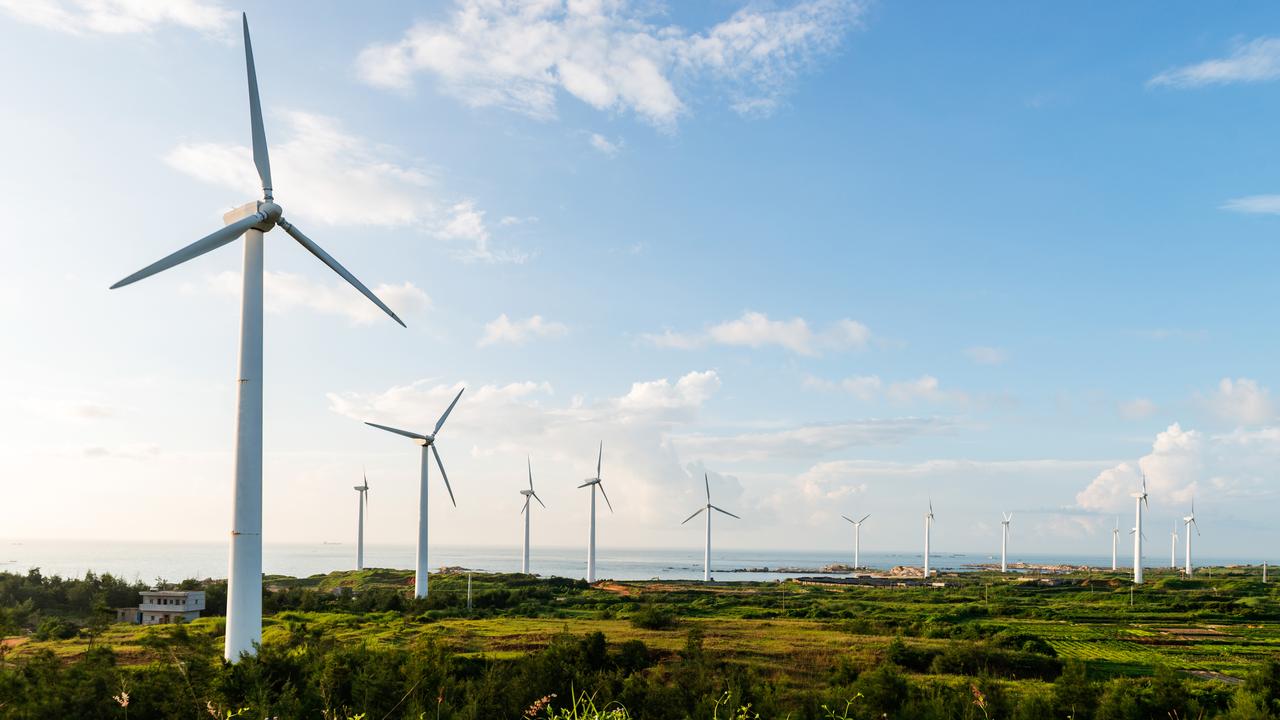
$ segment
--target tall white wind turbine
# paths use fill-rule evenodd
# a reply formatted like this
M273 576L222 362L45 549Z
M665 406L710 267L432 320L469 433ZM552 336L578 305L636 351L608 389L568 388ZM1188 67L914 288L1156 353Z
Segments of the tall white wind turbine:
M1118 568L1117 557L1119 533L1118 522L1118 516L1116 517L1114 530L1113 528L1112 557L1111 570L1115 572Z
M1001 562L1001 573L1007 572L1007 543L1009 535L1012 513L1002 513L1003 518L1001 523L1002 527Z
M527 459L529 488L525 490L519 492L525 497L521 513L524 515L524 538L521 573L529 574L530 558L530 537L531 499L536 500L545 508L545 504L536 494L534 489L531 468L531 459Z
M239 369L237 387L237 406L233 509L228 578L226 627L224 657L233 663L245 654L255 654L255 645L261 641L262 556L263 276L263 235L278 226L402 326L403 322L373 293L326 252L283 217L283 208L274 202L268 152L247 20L242 14L254 164L263 188L263 200L246 204L223 215L226 226L111 285L114 290L186 262L228 244L244 235Z
M846 516L842 515L843 518L854 526L854 568L855 570L861 567L860 562L860 528L863 522L869 518L871 514L866 514L860 519L856 521Z
M612 508L603 487L601 478L602 456L602 441L599 451L596 476L585 480L578 488L591 487L587 567L587 581L593 584L596 580L596 506L595 493L598 488L612 514Z
M1175 518L1173 525L1173 528L1171 534L1171 560L1170 569L1176 569L1177 567L1176 553L1178 537L1178 522Z
M704 582L710 581L710 577L711 529L711 519L713 510L741 520L739 516L713 505L710 498L709 487L709 478L704 472L704 482L707 500L706 505L700 508L681 523L683 525L705 511L706 515L706 540L704 550Z
M1144 538L1142 521L1143 517L1143 508L1148 502L1145 474L1143 474L1141 492L1132 494L1135 500L1136 525L1132 533L1134 537L1134 556L1133 583L1138 584L1143 584L1142 546L1142 542Z
M931 529L934 517L930 498L928 511L924 518L924 525L925 529L924 540L923 575L926 580L929 578L930 570L930 543Z
M444 468L436 446L436 437L465 389L463 387L440 417L431 433L423 434L407 431L367 421L367 425L412 439L421 446L418 533L416 555L415 588L415 598L425 598L428 593L428 576L429 572L428 553L428 480L429 454L434 457L452 504L456 507L456 503Z
M364 476L362 486L353 486L358 494L358 524L356 570L363 570L364 564L363 556L364 552L364 529L365 511L367 507L367 495L368 491L367 476Z
M1183 517L1185 540L1185 573L1188 578L1192 577L1193 573L1193 566L1191 550L1191 530L1194 526L1197 535L1200 535L1194 512L1194 498L1191 505L1191 513L1187 516Z

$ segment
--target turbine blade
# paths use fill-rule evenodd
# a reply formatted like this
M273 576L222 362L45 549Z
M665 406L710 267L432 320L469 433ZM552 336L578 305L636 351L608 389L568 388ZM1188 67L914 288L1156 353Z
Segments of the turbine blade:
M366 421L365 424L386 431L416 440L426 440L427 438L423 435L371 422Z
M708 475L704 471L704 482L706 490L706 495L708 503L710 502L709 483L709 479Z
M313 241L307 237L295 226L282 217L276 223L300 244L340 276L403 327L407 327L403 321L384 303L371 291L332 257Z
M609 509L612 514L613 511L610 502L605 492L603 487L602 482L596 481L601 493L604 498Z
M847 516L842 514L841 517L847 521L851 523L856 525L858 523Z
M546 508L545 503L534 493L532 497L537 500L542 507Z
M520 514L524 514L528 510L529 506L529 496L526 496L525 502L523 504L521 509Z
M254 162L262 184L265 199L272 199L272 184L266 139L262 116L259 92L247 18L247 14L242 13L243 28L248 84Z
M435 433L439 432L443 426L449 415L465 390L466 387L462 388L435 425ZM530 468L530 478L531 476L531 466Z
M598 479L601 477L602 459L602 447L603 445L601 440L599 449L596 478Z
M865 514L858 522L857 520L858 524L860 524L870 517L870 514Z
M527 457L528 468L528 472L529 488L532 493L533 490L533 483L531 469L531 458Z
M584 488L597 483L599 481L596 479L589 479L576 487L580 488Z
M456 501L453 494L444 468L440 457L435 445L433 443L430 447L432 453L441 472L442 477L447 489L452 503L456 508Z
M687 518L681 523L682 525L686 523L690 520L702 513L706 509L705 507L699 509L694 513Z
M117 289L163 271L221 247L235 240L247 230L266 219L260 214L255 214L230 224L159 260L113 284L109 289Z
M716 506L711 505L711 508L720 512L724 514L728 515L737 519L741 519L740 517L730 512Z

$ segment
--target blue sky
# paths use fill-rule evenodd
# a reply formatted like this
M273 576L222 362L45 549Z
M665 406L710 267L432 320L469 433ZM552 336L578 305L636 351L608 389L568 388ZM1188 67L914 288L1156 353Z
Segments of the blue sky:
M469 388L440 441L460 505L446 509L433 486L432 542L518 544L519 486L527 453L549 509L535 529L536 542L575 546L585 535L585 493L573 489L605 442L605 479L618 513L601 521L601 545L697 546L700 532L677 524L698 504L696 474L711 472L716 501L747 519L717 527L719 546L841 547L849 538L839 513L874 513L863 534L867 550L914 550L927 497L938 512L934 546L945 552L997 550L1000 510L1014 511L1018 552L1107 551L1114 515L1132 525L1130 492L1144 471L1152 484L1151 547L1195 495L1204 555L1251 555L1277 538L1266 522L1280 447L1271 369L1280 177L1274 170L1280 14L1271 4L920 5L819 0L763 3L455 1L422 5L248 4L279 200L292 220L386 299L410 326L393 325L278 231L268 237L266 541L346 539L354 524L353 485L363 466L371 478L371 542L411 542L417 459L413 446L364 428L359 419L426 428L463 383ZM5 340L0 468L15 488L0 517L5 536L119 538L222 540L229 515L239 245L111 293L110 283L217 227L222 210L255 198L236 7L213 1L0 3L0 62L11 68L0 114L1 187L10 275L0 294Z

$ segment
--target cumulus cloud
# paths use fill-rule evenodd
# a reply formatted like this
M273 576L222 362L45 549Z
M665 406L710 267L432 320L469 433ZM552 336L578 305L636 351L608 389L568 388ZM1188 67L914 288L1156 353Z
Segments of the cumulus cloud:
M818 356L824 351L853 350L865 349L871 338L871 332L865 325L850 319L841 319L822 331L815 331L805 319L797 317L789 320L774 320L762 313L747 310L740 318L713 325L700 333L677 333L668 329L659 334L645 334L644 339L657 347L683 349L690 349L712 344L757 348L767 346L777 346L801 355Z
M1222 84L1263 82L1273 80L1280 76L1280 38L1264 37L1237 44L1230 55L1164 71L1151 78L1148 85L1188 88Z
M0 0L0 10L21 21L70 34L129 34L153 32L165 26L181 27L214 36L229 36L237 19L236 14L217 3L200 0Z
M655 22L647 11L652 6L627 0L549 0L533 3L510 0L458 0L443 20L417 22L397 41L372 45L361 52L356 65L361 78L375 86L407 90L418 72L433 75L444 91L475 107L499 106L539 118L554 118L561 91L598 110L631 111L653 124L669 128L688 108L688 99L696 87L707 85L727 94L732 107L740 113L767 113L777 105L794 79L839 46L849 28L857 22L864 8L855 0L802 0L782 9L743 8L701 33Z
M1257 424L1265 422L1274 417L1275 411L1268 389L1259 385L1255 380L1244 378L1223 378L1219 383L1217 390L1205 399L1208 406L1214 413L1223 419L1242 424Z
M441 202L431 173L403 162L394 151L347 132L336 119L312 113L291 111L280 114L285 130L271 146L272 168L278 198L291 219L337 226L411 227L444 240L463 244L457 254L465 260L522 262L528 256L511 250L493 250L484 212L471 200ZM201 142L178 145L167 154L164 161L174 168L200 180L230 189L229 203L257 196L261 193L249 146Z
M344 317L352 323L363 325L390 321L384 312L347 283L341 281L322 283L297 274L268 271L264 275L264 307L267 312L285 314L301 308L320 313ZM432 307L431 300L425 292L408 282L397 285L379 284L371 287L372 291L395 312L403 318L422 314ZM231 297L239 297L242 291L241 273L228 271L209 277L205 287L214 292Z
M504 313L484 326L484 334L478 343L480 347L503 343L519 345L536 338L558 338L568 334L568 327L561 323L546 320L540 315L535 315L523 320L512 320Z
M1142 476L1146 477L1150 503L1187 503L1194 496L1205 471L1206 437L1197 430L1183 430L1179 423L1174 423L1155 437L1151 452L1134 462L1123 462L1101 471L1076 497L1076 503L1081 508L1103 511L1119 511L1128 508L1133 502L1131 494L1140 490Z

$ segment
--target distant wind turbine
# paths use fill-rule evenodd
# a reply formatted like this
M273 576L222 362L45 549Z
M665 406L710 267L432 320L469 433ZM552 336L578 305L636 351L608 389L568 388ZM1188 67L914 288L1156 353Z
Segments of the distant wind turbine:
M1142 543L1144 538L1143 529L1143 507L1148 504L1148 497L1145 474L1142 474L1142 491L1131 495L1135 498L1136 525L1132 533L1134 537L1134 554L1133 583L1138 584L1143 584Z
M368 491L367 476L365 474L362 486L353 486L358 494L358 512L357 559L356 557L357 570L363 570L364 564L363 556L364 552L364 529L365 511L367 507L367 495Z
M1185 526L1184 530L1185 537L1185 573L1188 578L1192 577L1193 573L1193 566L1191 550L1191 530L1194 526L1197 535L1200 535L1194 512L1194 497L1191 506L1191 513L1183 518Z
M428 593L428 576L429 572L428 553L428 477L429 455L433 455L452 503L456 508L456 503L444 468L436 446L436 437L466 388L462 388L439 419L430 434L421 434L370 422L364 424L412 439L421 446L418 532L416 556L415 589L415 598L425 598Z
M613 510L604 490L601 477L602 457L602 443L601 441L598 457L596 477L587 479L577 487L591 487L587 569L587 581L593 584L596 580L596 506L595 493L598 488L612 514Z
M1119 539L1118 516L1115 521L1115 526L1113 530L1112 557L1111 570L1115 572L1118 568L1117 560L1118 540Z
M224 214L226 226L118 281L110 288L117 289L206 254L244 236L239 368L238 372L233 510L226 608L225 660L236 663L242 655L254 655L261 640L262 610L262 479L263 357L263 235L278 226L403 327L404 323L380 299L333 258L283 217L283 208L274 202L268 152L247 18L242 14L251 126L253 159L263 190L263 200L252 202Z
M854 568L855 570L861 567L860 562L860 530L862 523L866 521L871 515L867 514L860 519L856 521L846 516L842 515L843 518L854 526Z
M521 573L529 574L530 556L530 526L531 510L530 505L531 499L536 500L545 508L545 504L536 494L534 489L531 468L531 459L527 459L529 488L520 492L525 498L521 513L524 515L524 540Z
M925 579L928 579L930 572L930 541L931 529L934 519L934 514L932 509L931 498L928 505L929 509L924 518L925 533L924 538L923 573Z
M683 521L682 525L686 523L705 511L707 513L706 520L706 539L704 551L704 582L709 581L710 577L711 527L712 510L717 511L734 518L741 519L739 516L713 505L710 498L709 487L709 478L704 472L704 483L706 491L707 503Z
M1002 527L1001 564L1001 573L1007 572L1007 543L1009 535L1012 513L1002 513L1003 519L1001 523Z
M1176 569L1177 567L1176 553L1178 537L1179 537L1177 528L1178 522L1175 518L1173 525L1173 529L1171 535L1171 560L1170 569Z

